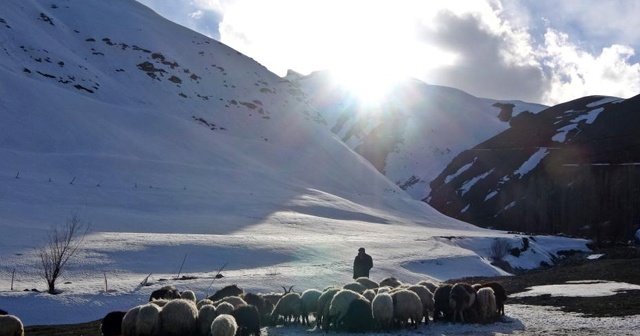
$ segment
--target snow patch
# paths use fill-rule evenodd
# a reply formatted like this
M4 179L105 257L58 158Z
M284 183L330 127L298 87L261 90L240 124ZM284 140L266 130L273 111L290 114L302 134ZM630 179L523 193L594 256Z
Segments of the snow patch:
M472 187L479 181L483 179L492 173L495 169L495 168L483 174L477 176L468 181L465 182L458 191L459 191L461 196L462 196L467 193L470 189Z
M452 180L466 171L476 162L477 158L476 156L472 162L464 165L460 168L454 174L450 175L448 175L445 179L445 183L449 183Z
M602 105L608 103L619 103L622 101L624 101L624 99L622 99L614 97L607 97L592 103L585 105L588 107L594 107Z
M520 175L520 177L524 176L536 167L549 152L547 148L541 148L535 153L526 161L515 171L514 175Z
M566 282L565 284L537 286L531 287L528 291L509 295L512 297L527 297L545 295L550 295L556 297L598 297L611 296L617 294L618 292L632 290L640 290L640 286L634 284L615 282L596 280L591 281L576 281Z
M560 128L558 133L553 136L552 139L553 141L561 143L564 143L569 132L577 128L577 124L571 124Z
M494 197L498 194L498 192L494 190L485 197L484 201L486 201Z
M605 108L601 107L592 110L585 114L575 118L569 122L572 123L560 128L558 133L552 137L552 140L558 142L563 143L566 139L568 133L578 128L579 122L583 121L587 124L592 124L599 115Z

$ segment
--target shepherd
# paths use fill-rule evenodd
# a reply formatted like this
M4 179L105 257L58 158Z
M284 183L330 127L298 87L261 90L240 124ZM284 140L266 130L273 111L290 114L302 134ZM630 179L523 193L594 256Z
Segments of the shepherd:
M373 266L373 262L371 256L365 253L365 248L360 247L358 251L359 251L358 255L355 258L353 266L353 279L356 279L360 277L369 277L370 270Z

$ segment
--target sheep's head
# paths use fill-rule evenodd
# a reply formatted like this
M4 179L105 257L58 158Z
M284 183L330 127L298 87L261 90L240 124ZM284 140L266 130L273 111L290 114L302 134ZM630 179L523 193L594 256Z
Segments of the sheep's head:
M294 291L293 290L294 285L290 286L288 290L285 286L282 286L282 287L284 290L283 296Z

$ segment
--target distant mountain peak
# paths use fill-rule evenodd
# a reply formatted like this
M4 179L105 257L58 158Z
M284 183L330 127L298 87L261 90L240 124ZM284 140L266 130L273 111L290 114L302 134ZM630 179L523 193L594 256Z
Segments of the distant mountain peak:
M283 78L287 80L293 81L301 79L301 78L305 76L300 73L291 69L288 69L286 74Z
M328 71L318 71L294 81L302 88L307 98L325 118L330 129L350 147L369 161L377 169L416 199L423 199L429 194L430 188L429 182L435 178L457 154L476 145L509 128L509 124L499 120L500 116L496 111L497 106L508 119L526 110L539 112L547 106L516 101L495 100L475 97L458 89L428 84L413 78L407 78L397 84L387 98L373 108L360 103L356 96L341 86L336 86L334 80Z

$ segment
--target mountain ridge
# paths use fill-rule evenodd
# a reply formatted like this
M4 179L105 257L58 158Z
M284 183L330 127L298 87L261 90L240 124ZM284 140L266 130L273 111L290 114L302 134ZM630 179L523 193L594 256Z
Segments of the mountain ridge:
M513 101L478 98L458 89L428 84L409 77L396 84L376 105L370 106L333 79L330 71L318 71L293 81L305 91L305 96L322 114L333 132L351 148L371 162L378 170L416 199L424 199L429 193L431 180L435 178L457 154L495 135L509 127L508 123L498 120L499 108L492 106L497 103L512 104L512 115L515 116L526 110L537 112L544 109L544 105Z
M588 96L551 107L536 114L523 114L510 120L513 127L460 154L432 183L432 194L425 200L444 213L483 226L529 232L560 233L592 237L596 242L614 242L632 237L636 229L637 215L633 210L638 204L637 164L640 160L638 153L640 142L633 126L640 121L637 111L640 101L640 95L627 99L603 96Z

